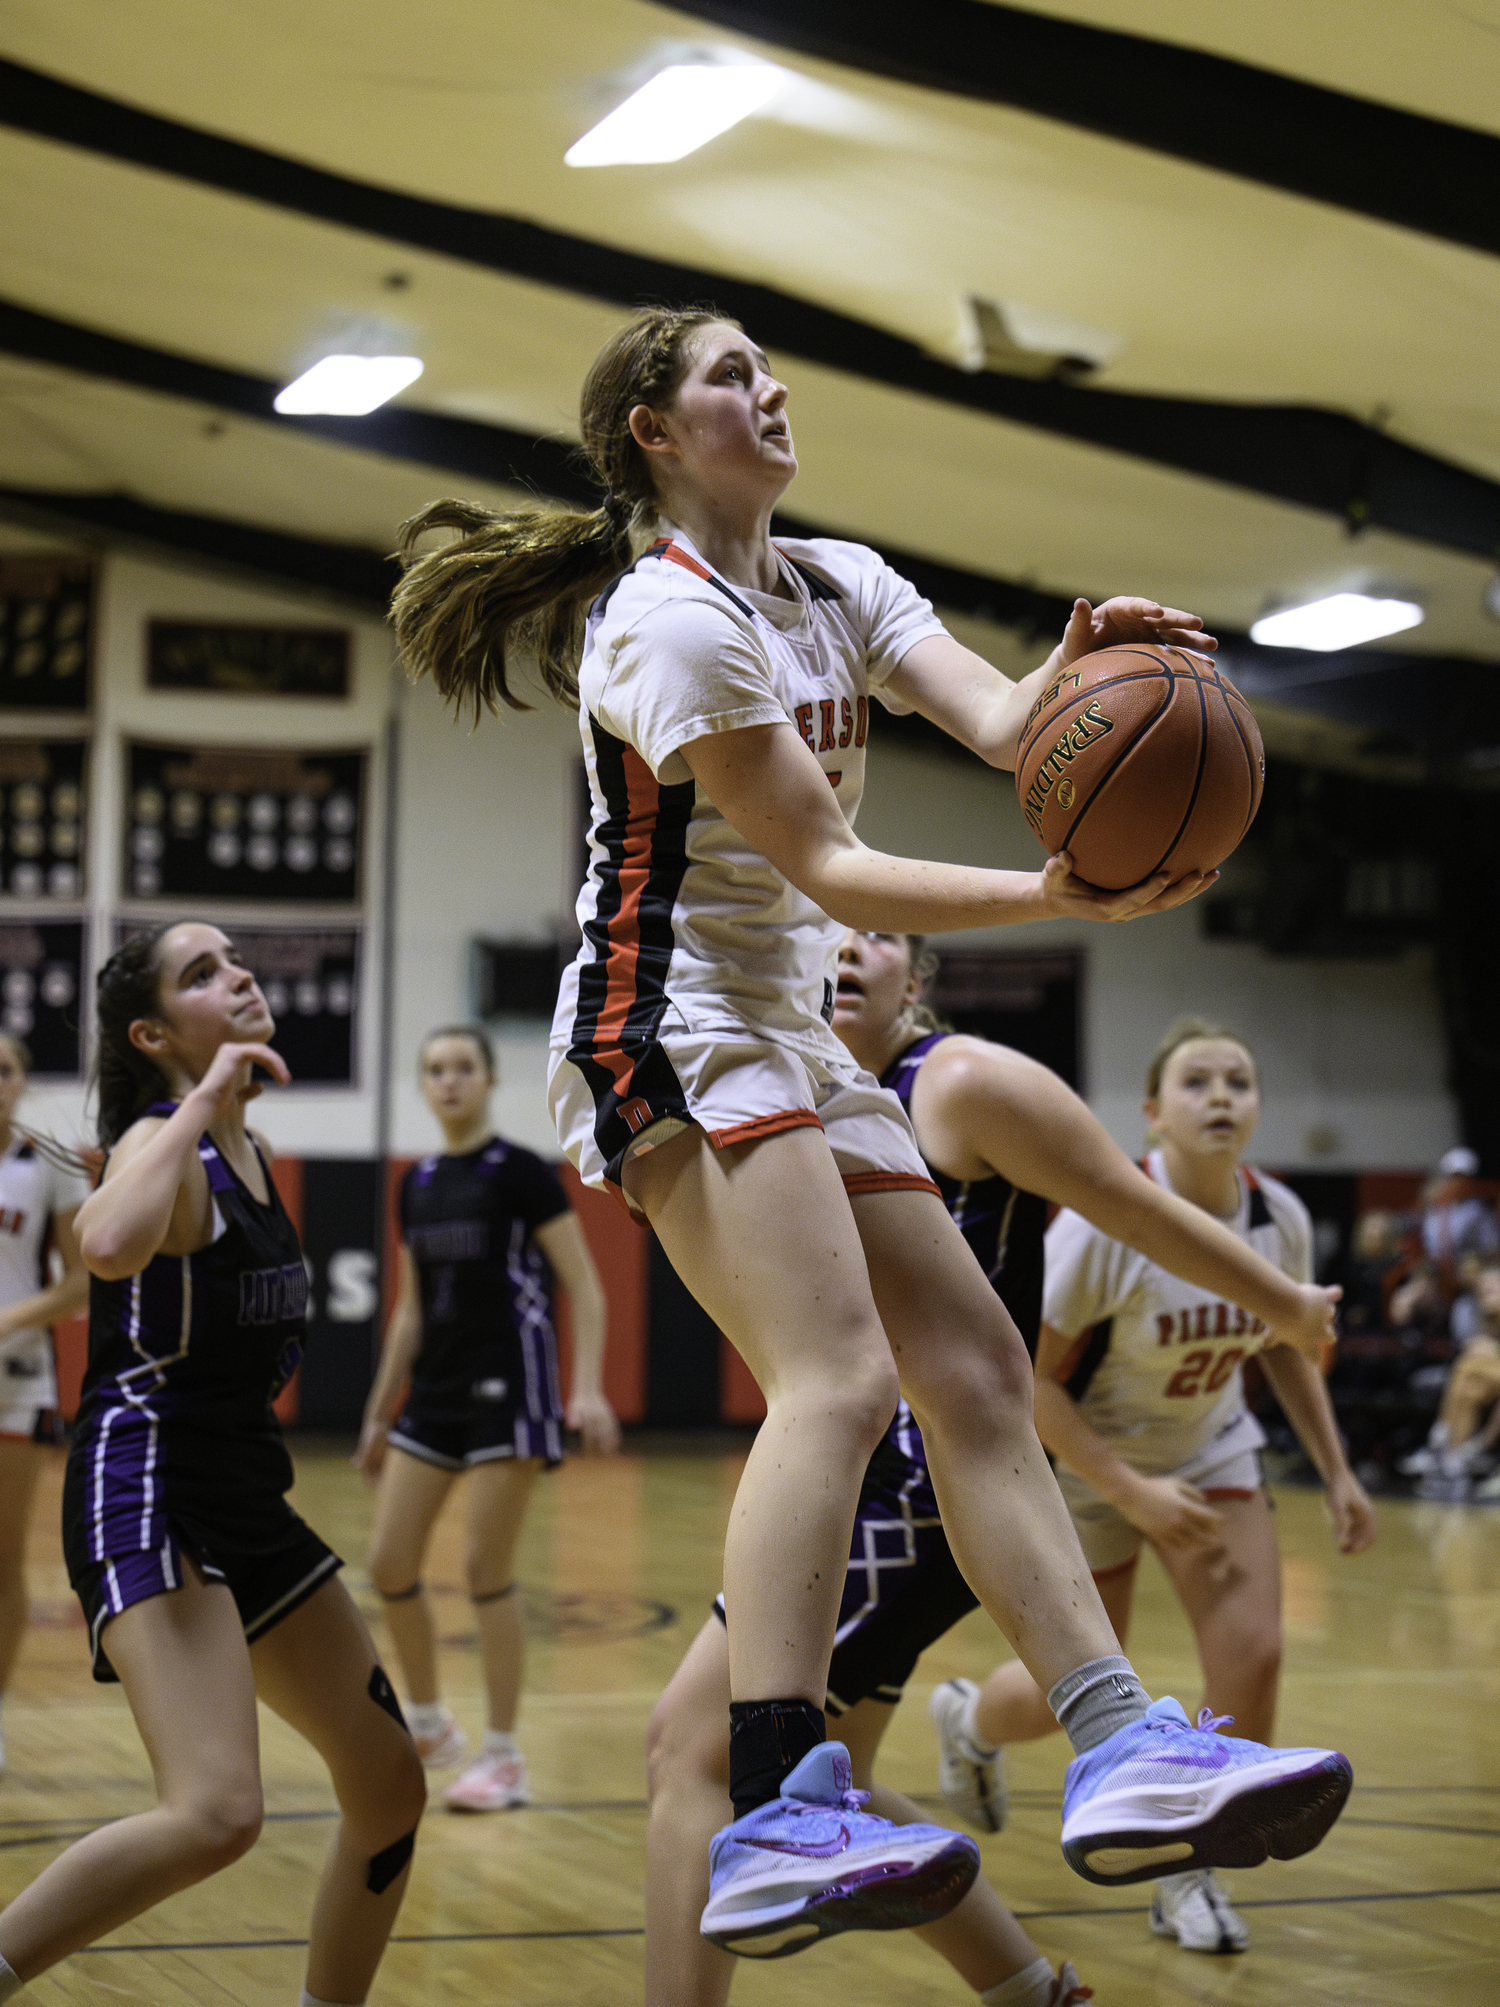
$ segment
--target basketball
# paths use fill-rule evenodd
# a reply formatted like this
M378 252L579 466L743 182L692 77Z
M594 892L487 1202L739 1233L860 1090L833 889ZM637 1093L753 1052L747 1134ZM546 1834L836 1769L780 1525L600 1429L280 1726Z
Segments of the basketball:
M1019 740L1016 789L1029 825L1049 854L1069 851L1077 874L1100 889L1125 889L1165 869L1173 879L1214 868L1237 847L1257 813L1264 783L1264 753L1258 728L1246 701L1207 658L1172 647L1133 643L1087 655L1051 681L1033 706Z

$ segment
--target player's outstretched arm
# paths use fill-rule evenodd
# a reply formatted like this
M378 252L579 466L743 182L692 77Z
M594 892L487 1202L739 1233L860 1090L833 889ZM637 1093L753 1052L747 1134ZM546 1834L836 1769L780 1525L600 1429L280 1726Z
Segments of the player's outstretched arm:
M1262 1368L1289 1422L1323 1481L1337 1544L1341 1552L1354 1555L1365 1550L1376 1537L1374 1506L1348 1464L1321 1367L1287 1347L1272 1347L1259 1354Z
M928 636L910 649L884 687L897 701L914 709L993 766L1014 770L1019 738L1033 704L1057 673L1090 652L1135 641L1178 646L1208 654L1218 647L1197 616L1144 599L1121 596L1094 607L1085 598L1076 600L1062 639L1043 665L1016 683L948 634Z
M607 1304L603 1287L576 1215L571 1211L557 1215L536 1229L535 1239L568 1295L572 1312L574 1347L572 1385L565 1416L567 1426L580 1432L586 1454L614 1454L620 1447L619 1422L603 1392L603 1372L607 1327Z
M1296 1283L1208 1214L1156 1184L1125 1156L1080 1098L1050 1070L1019 1054L975 1039L945 1039L924 1061L913 1091L913 1113L926 1155L952 1176L975 1176L996 1170L1022 1188L1074 1209L1111 1238L1136 1249L1170 1272L1240 1305L1267 1324L1281 1342L1315 1358L1333 1333L1333 1313L1340 1291Z
M369 1479L377 1476L385 1460L387 1431L400 1403L401 1395L421 1347L423 1333L419 1279L416 1265L404 1244L399 1249L399 1276L396 1301L386 1328L376 1374L367 1397L358 1444L351 1462Z
M679 748L688 767L713 804L745 840L829 916L847 926L875 931L935 932L1060 917L1116 921L1161 909L1201 890L1216 874L1198 875L1171 886L1165 873L1125 892L1102 892L1072 875L1063 860L1052 859L1042 872L1003 871L899 857L870 849L855 836L818 761L789 723L752 726L705 736Z

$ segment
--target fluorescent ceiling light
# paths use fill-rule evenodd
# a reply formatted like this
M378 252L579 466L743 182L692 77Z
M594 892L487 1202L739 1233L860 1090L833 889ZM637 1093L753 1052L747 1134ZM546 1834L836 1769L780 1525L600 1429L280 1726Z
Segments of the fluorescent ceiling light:
M678 64L665 67L573 145L565 155L565 165L579 167L673 161L682 158L765 105L785 83L787 74L775 65L753 64Z
M1418 604L1396 599L1376 599L1363 594L1344 592L1267 616L1251 626L1251 639L1261 645L1330 652L1366 643L1419 625L1425 616Z
M290 415L324 414L341 415L364 415L383 404L423 373L423 363L414 356L326 355L286 387L273 400L277 412Z

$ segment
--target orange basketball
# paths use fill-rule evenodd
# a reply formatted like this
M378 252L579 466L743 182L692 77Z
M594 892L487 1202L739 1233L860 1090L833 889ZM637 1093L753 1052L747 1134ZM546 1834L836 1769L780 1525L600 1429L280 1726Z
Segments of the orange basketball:
M1264 746L1245 700L1207 658L1172 647L1133 643L1090 654L1053 679L1035 702L1021 735L1016 770L1017 793L1030 826L1049 854L1069 850L1077 874L1102 889L1125 889L1165 869L1173 879L1216 867L1239 844L1259 808L1264 780Z

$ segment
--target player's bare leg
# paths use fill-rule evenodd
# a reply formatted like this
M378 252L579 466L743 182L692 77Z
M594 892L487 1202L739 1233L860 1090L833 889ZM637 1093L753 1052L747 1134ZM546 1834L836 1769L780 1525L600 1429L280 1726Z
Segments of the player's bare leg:
M1033 1424L1031 1363L1014 1325L937 1197L921 1191L857 1195L852 1202L875 1299L908 1397L922 1427L928 1462L949 1542L967 1581L1044 1692L1082 1664L1118 1654L1118 1645Z
M0 1699L8 1689L15 1662L24 1638L28 1617L28 1604L25 1563L27 1536L38 1482L48 1454L45 1447L28 1441L0 1438Z
M989 1748L1040 1739L1058 1732L1059 1725L1046 1702L1047 1698L1020 1660L1011 1658L995 1669L983 1684L975 1709L976 1738ZM1136 1572L1134 1563L1125 1569L1110 1571L1095 1582L1121 1651L1125 1650Z
M328 1766L341 1815L319 1883L310 1927L306 1988L318 2002L363 2003L368 1994L405 1892L415 1831L426 1805L426 1782L412 1739L400 1719L366 1627L343 1584L333 1579L250 1649L259 1697L312 1744Z
M1163 1548L1160 1556L1193 1628L1205 1681L1205 1702L1216 1716L1233 1716L1232 1734L1267 1743L1272 1740L1281 1660L1281 1562L1270 1505L1263 1491L1248 1499L1208 1495L1222 1519L1214 1546L1198 1544Z
M383 1603L383 1614L408 1698L416 1706L433 1706L439 1701L435 1637L429 1601L421 1585L422 1568L432 1530L457 1474L393 1447L388 1449L381 1472L368 1564L372 1584Z
M509 1733L514 1727L524 1671L524 1613L514 1574L515 1551L541 1461L505 1459L479 1464L467 1475L465 1580L473 1605L486 1691L489 1729Z
M0 1915L0 1954L24 1982L176 1892L212 1875L244 1854L259 1835L262 1807L255 1689L240 1618L227 1586L206 1582L187 1561L184 1587L134 1604L112 1620L103 1633L111 1662L119 1676L153 1769L159 1803L150 1810L115 1822L77 1842L48 1866Z
M736 1701L799 1696L820 1710L862 1473L896 1407L898 1387L890 1351L872 1300L860 1242L830 1150L818 1130L800 1128L719 1151L696 1126L626 1166L626 1189L648 1217L679 1277L740 1352L766 1399L768 1409L741 1478L726 1537L724 1588L730 1619L731 1690Z

